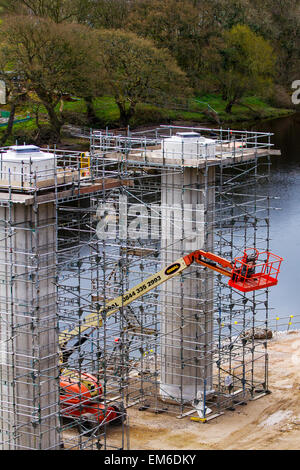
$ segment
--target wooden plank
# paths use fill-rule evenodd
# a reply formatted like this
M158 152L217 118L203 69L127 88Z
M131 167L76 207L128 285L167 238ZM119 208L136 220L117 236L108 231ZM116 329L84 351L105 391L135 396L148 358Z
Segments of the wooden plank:
M261 398L267 395L269 395L269 394L268 392L264 392L260 394L255 397L250 399L250 401L256 401L256 400Z
M105 190L112 189L123 186L130 186L134 183L130 180L109 179L102 183L91 184L88 186L83 186L74 190L73 189L69 189L56 193L52 191L45 194L39 195L35 198L33 194L16 193L12 192L10 196L8 192L0 193L0 202L4 202L9 203L10 201L13 203L18 203L28 205L33 205L36 199L37 204L41 204L55 201L56 197L58 199L62 199L74 196L74 197L78 197L82 195L89 194L100 191Z
M119 161L125 161L134 164L134 163L139 164L147 163L151 167L151 163L159 166L163 166L165 165L173 167L205 167L206 164L214 166L220 164L220 161L224 165L249 161L253 161L257 157L262 157L270 155L279 155L281 154L280 150L271 150L267 148L261 149L237 149L236 153L230 151L230 149L225 149L224 153L221 152L221 148L217 151L215 157L201 158L182 158L179 156L176 158L164 157L161 150L146 150L146 152L142 150L133 151L126 156L124 154L113 152L102 155L106 160L118 162Z
M194 409L192 410L191 410L187 412L180 415L177 415L176 417L177 419L181 419L185 417L189 416L195 413L196 413L198 412Z

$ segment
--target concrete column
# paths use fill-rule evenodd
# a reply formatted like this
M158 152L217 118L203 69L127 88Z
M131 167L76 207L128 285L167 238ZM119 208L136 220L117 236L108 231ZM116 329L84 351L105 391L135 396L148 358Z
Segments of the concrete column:
M54 203L43 204L39 206L20 204L9 202L7 207L0 207L0 312L1 316L0 329L0 444L2 449L57 449L59 445L59 398L57 376L58 378L58 341L55 275L56 220Z
M203 271L200 266L195 264L185 270L182 277L178 276L162 285L161 296L162 337L161 344L161 396L166 399L173 399L181 401L189 401L194 399L200 391L208 393L212 391L212 334L213 312L213 274L207 270ZM192 168L184 168L182 174L179 169L166 171L162 177L161 199L162 203L162 267L170 264L182 256L198 249L213 251L213 232L214 182L215 176L214 167L204 170L199 170ZM192 231L197 234L189 236Z

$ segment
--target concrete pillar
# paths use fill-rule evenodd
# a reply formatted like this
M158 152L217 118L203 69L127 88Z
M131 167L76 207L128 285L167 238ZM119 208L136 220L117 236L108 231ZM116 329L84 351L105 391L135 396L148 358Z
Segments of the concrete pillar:
M178 401L190 401L196 398L199 391L211 392L213 387L212 378L212 335L213 313L213 274L207 270L203 271L196 263L183 272L183 277L178 276L162 285L161 296L162 321L161 360L161 396L166 399L174 399ZM198 249L213 251L213 232L214 182L215 176L214 167L206 169L184 168L182 172L178 169L165 171L162 177L161 199L162 203L162 267L170 264L182 256ZM197 231L195 235L189 236L190 231Z
M0 329L0 445L2 449L57 449L59 445L59 398L57 376L58 378L58 341L55 275L56 220L54 203L48 203L37 206L33 204L28 205L10 202L4 207L0 207L0 312L1 316Z

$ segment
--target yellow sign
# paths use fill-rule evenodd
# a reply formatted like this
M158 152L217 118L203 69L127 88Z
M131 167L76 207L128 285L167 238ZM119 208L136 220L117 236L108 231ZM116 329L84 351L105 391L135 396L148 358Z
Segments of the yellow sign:
M179 263L175 263L169 267L165 270L165 273L168 277L171 274L173 274L179 270L180 269L180 265Z
M81 176L89 176L90 172L90 157L85 155L87 154L85 153L81 153L80 156L80 160Z

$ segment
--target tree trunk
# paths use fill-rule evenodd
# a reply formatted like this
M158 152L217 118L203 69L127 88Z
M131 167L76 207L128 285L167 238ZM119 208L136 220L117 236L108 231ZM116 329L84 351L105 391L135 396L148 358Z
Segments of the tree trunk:
M226 106L225 112L228 114L231 114L232 112L232 108L235 103L235 100L231 100Z
M45 103L43 103L46 108L49 117L51 128L53 132L53 136L58 143L60 142L61 136L61 128L63 124L61 120L58 117L53 106L48 103L43 102Z
M86 96L88 97L84 97L85 102L87 111L87 116L89 124L93 126L94 125L98 123L98 118L97 118L93 104L93 98L90 96Z
M135 105L131 103L129 109L126 109L126 105L124 102L118 101L116 100L120 113L120 123L125 127L127 127L129 124L130 120L134 114L135 110Z
M9 118L7 126L6 131L3 136L0 143L1 146L4 146L7 140L10 136L12 132L14 121L16 109L16 103L12 103L11 105L11 109Z
M39 111L40 107L38 104L35 109L35 120L37 128L39 129L41 128L39 120Z
M49 100L47 94L44 89L40 87L35 89L36 92L40 100L45 107L47 111L50 123L51 129L53 133L53 137L58 144L60 141L61 128L63 124L63 121L59 119L59 118L55 111L56 104L58 104L58 102L54 105L53 100Z

